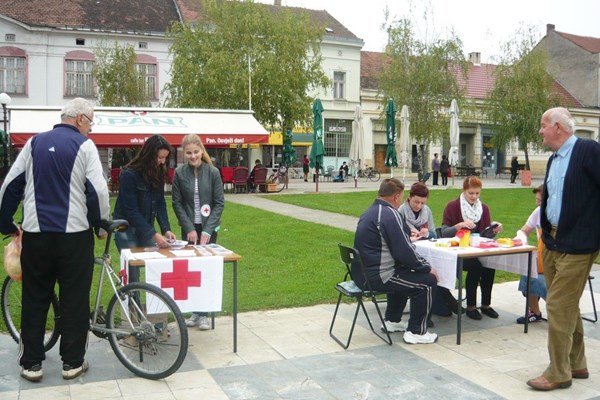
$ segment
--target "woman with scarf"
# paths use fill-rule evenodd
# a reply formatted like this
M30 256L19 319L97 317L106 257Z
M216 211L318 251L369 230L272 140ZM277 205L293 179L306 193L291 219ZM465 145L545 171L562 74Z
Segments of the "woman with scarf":
M463 191L458 199L449 202L445 208L442 223L442 237L454 237L459 229L467 229L474 233L482 233L491 223L491 217L489 207L479 200L482 186L481 180L475 176L468 176L463 183ZM483 267L477 258L463 260L463 266L467 273L465 285L466 289L467 305L466 316L479 321L482 317L477 308L477 285L481 286L481 312L492 318L498 318L498 313L490 306L495 270ZM493 230L494 235L502 231L502 225L498 224Z
M410 229L410 236L412 241L423 239L427 239L436 238L435 227L431 209L426 205L428 198L429 190L425 184L420 182L416 182L411 187L408 199L398 209L399 213L404 217L405 221Z

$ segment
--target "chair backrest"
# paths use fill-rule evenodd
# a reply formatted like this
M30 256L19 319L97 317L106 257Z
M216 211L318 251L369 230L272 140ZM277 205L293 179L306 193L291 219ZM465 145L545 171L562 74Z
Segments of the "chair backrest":
M219 169L223 183L233 183L233 178L234 168L232 167L223 167Z
M332 175L334 170L335 170L335 167L331 165L330 165L328 166L327 167L327 173L328 175Z
M338 245L339 248L341 261L345 264L347 271L346 278L349 277L359 286L360 281L364 282L363 290L372 291L371 286L367 278L364 264L358 250L352 247L346 246L340 243ZM359 282L354 279L360 278Z
M262 184L266 183L268 171L268 168L264 167L254 168L254 176L253 183L256 184Z
M234 169L232 183L237 184L246 184L249 175L248 168L246 167L238 167Z

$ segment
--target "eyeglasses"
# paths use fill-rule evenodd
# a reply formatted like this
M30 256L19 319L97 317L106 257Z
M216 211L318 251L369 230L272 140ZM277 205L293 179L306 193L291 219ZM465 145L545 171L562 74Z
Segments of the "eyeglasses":
M85 114L81 114L89 121L90 125L90 126L94 126L95 124L93 120Z

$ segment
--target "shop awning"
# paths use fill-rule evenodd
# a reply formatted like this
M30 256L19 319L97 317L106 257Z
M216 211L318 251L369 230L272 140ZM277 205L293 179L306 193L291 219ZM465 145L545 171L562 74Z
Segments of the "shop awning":
M308 133L303 133L293 132L293 139L292 146L312 146L312 134ZM281 131L276 131L271 134L268 143L269 145L282 146L283 144L283 137Z
M184 136L192 133L200 136L206 147L228 147L238 145L268 143L269 134L254 117L253 112L240 110L169 109L165 108L147 109L96 107L92 132L89 136L98 147L125 147L142 145L148 137L158 133L163 136L174 146L179 146ZM22 147L29 138L37 133L50 130L55 124L60 123L60 107L10 107L10 135L13 146Z

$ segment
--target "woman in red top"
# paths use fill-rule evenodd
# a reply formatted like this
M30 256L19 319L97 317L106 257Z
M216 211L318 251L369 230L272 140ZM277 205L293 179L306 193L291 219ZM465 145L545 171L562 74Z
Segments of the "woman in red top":
M467 229L474 233L482 233L491 223L491 218L488 206L482 203L479 198L482 186L481 180L475 176L468 176L463 183L463 191L458 199L449 202L444 211L442 225L442 237L454 237L459 229ZM467 305L466 316L479 321L482 317L476 307L477 293L477 286L481 285L481 312L492 318L498 318L498 313L490 306L492 289L495 274L495 270L483 267L477 258L463 260L463 266L467 273L465 285L466 289ZM502 231L502 225L498 224L493 230L494 235Z

